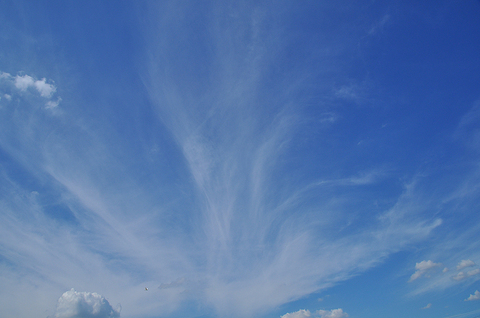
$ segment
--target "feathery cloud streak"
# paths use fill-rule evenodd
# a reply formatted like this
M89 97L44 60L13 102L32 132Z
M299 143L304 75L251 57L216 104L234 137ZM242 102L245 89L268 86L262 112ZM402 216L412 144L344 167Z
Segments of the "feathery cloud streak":
M459 198L475 198L478 173L465 182L465 191L435 187L442 196L428 191L435 182L415 171L419 167L400 167L385 157L381 142L362 133L364 127L387 127L365 107L375 106L374 85L354 73L344 57L354 55L359 39L384 33L394 18L384 14L379 24L366 23L363 29L342 14L352 9L324 4L300 8L289 4L273 8L250 4L185 6L169 3L149 3L141 34L146 53L135 57L144 86L128 100L129 88L85 66L88 98L59 103L54 93L68 91L64 83L36 79L32 74L13 76L2 72L0 147L5 158L2 164L0 239L1 255L6 261L0 279L19 293L24 289L53 301L69 289L96 291L122 304L124 317L168 315L189 305L214 316L260 317L279 306L336 284L381 263L388 255L420 243L455 221L442 211L455 205ZM297 316L347 317L341 308L330 311L299 311ZM424 260L415 267L417 278L439 264ZM101 51L98 47L87 64L100 68L113 54L95 62ZM296 29L299 21L319 23L311 34L303 35L306 29ZM475 237L475 224L461 227L466 238ZM15 310L2 292L0 299L4 312ZM137 74L122 74L133 87ZM460 256L445 264L453 269L457 261L472 256ZM35 308L45 309L50 304L38 298ZM463 247L469 239L457 240L450 248ZM467 247L474 251L476 240ZM149 100L140 94L147 90ZM457 134L468 134L466 127Z

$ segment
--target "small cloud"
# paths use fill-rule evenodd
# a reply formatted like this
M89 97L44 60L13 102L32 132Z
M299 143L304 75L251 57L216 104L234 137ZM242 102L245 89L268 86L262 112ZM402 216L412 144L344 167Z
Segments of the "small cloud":
M472 260L468 259L469 260L464 260L460 261L456 268L458 270L460 270L464 268L474 266L475 264Z
M480 269L475 269L470 271L469 271L465 273L465 272L462 271L460 272L456 275L451 278L457 281L463 280L469 277L474 276L478 274L480 274Z
M448 271L448 268L446 267L441 271L444 273Z
M44 108L49 109L53 109L57 107L61 101L62 99L60 97L56 100L58 101L49 101L46 103L46 107Z
M31 76L27 75L21 76L17 75L15 78L15 87L20 90L25 91L31 86L34 86L35 81L34 80Z
M344 318L348 317L348 314L344 312L341 308L337 308L339 309L334 309L330 311L322 310L317 311L317 314L319 314L321 318Z
M120 309L114 309L104 297L96 293L84 292L77 292L72 288L71 290L66 292L59 298L55 315L54 318L76 318L80 317L85 318L105 318L120 317Z
M26 91L29 87L33 87L39 92L42 97L49 98L56 92L56 88L53 84L49 84L46 82L46 78L39 80L34 80L32 76L26 75L21 76L17 75L14 80L14 84L16 88L22 91Z
M300 310L296 312L290 313L284 314L286 315L281 316L281 318L304 318L308 317L329 318L347 318L348 314L344 312L341 308L337 308L339 309L327 310L320 310L316 311L312 316L312 313L308 310Z
M427 309L431 308L432 304L430 303L429 302L426 306L421 308L422 309Z
M452 277L453 280L459 281L464 279L467 278L466 274L463 272L459 272L457 275L453 276Z
M358 87L356 85L353 85L349 86L344 86L339 89L335 91L335 95L338 97L343 99L354 100L358 99L359 97Z
M474 294L470 294L470 296L466 299L464 300L467 301L480 300L480 293L477 289Z
M41 80L39 80L35 81L34 85L37 90L41 95L43 97L49 98L56 90L56 88L54 85L46 83L46 79L44 78Z
M318 298L319 303L320 302L323 301L323 298Z
M410 277L409 282L410 282L417 279L423 275L429 270L433 268L437 267L441 265L441 263L435 263L430 260L426 261L425 260L419 263L416 263L415 269L416 269L415 273Z
M280 317L283 318L300 318L311 317L311 314L309 310L299 310L299 311L291 313L288 313Z
M7 94L4 94L4 98L8 100L9 102L12 98L11 95Z

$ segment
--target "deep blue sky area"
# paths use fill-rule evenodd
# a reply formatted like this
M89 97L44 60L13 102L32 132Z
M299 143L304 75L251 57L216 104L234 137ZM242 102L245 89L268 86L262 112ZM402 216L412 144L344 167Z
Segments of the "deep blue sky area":
M390 318L415 317L474 318L480 314L480 1L262 1L16 1L0 0L0 316L60 318L86 317L203 318Z

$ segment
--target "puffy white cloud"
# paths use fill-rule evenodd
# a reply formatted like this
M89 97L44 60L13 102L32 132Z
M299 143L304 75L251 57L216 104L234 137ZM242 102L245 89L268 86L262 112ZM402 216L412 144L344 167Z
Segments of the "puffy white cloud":
M299 311L291 313L288 313L280 317L283 318L298 318L311 317L311 314L309 310L299 310Z
M467 301L480 300L480 293L477 289L474 294L470 294L470 296L466 299L464 300Z
M458 270L460 270L464 268L474 266L475 264L472 260L468 259L469 260L463 260L459 262L456 268Z
M46 109L53 109L57 107L61 101L61 99L59 96L56 101L51 99L56 91L57 89L55 85L51 83L47 83L47 78L42 78L41 80L37 80L33 77L27 74L23 75L19 75L13 76L10 73L0 72L0 78L4 84L5 84L13 91L8 94L6 92L3 96L7 101L12 99L11 93L15 93L15 89L21 92L26 92L29 88L33 88L40 96L47 99L45 106Z
M422 309L427 309L431 308L432 304L430 303L429 302L426 306L421 308Z
M475 269L470 271L469 271L465 273L465 272L462 271L460 272L456 275L451 278L457 281L459 281L475 275L480 274L480 269Z
M21 76L17 75L14 82L16 88L25 91L30 87L34 87L39 92L42 97L50 98L55 91L56 91L56 87L54 85L46 83L46 79L38 80L35 81L31 76L25 75Z
M441 265L441 263L435 263L430 260L426 261L425 260L419 263L416 263L415 269L416 269L415 273L410 277L409 282L410 282L417 279L423 275L429 270L433 268L437 267Z
M114 309L104 297L96 293L84 292L77 292L72 288L71 290L66 292L59 298L56 311L55 318L97 318L120 317L120 313L119 310Z
M444 273L448 271L448 268L446 267L441 271Z
M41 80L39 80L35 81L34 85L37 90L41 95L42 97L46 97L48 98L56 91L56 87L54 85L46 83L46 79L44 78Z
M322 318L345 318L349 315L340 308L337 309L334 309L330 311L322 310L317 311L317 314Z
M284 314L286 315L281 316L281 318L302 318L309 317L330 318L345 318L349 315L340 308L337 309L330 310L320 310L316 311L312 316L312 313L308 310L300 310L296 312L290 313Z
M22 91L26 91L30 86L34 86L35 81L34 80L31 76L27 75L21 76L17 75L14 82L16 88L22 90Z

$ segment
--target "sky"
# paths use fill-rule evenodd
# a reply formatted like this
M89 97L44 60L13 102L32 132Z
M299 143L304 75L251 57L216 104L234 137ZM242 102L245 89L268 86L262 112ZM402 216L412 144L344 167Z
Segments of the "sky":
M22 1L0 0L0 317L91 318L195 318L387 318L420 317L475 318L480 314L480 1L346 1Z

